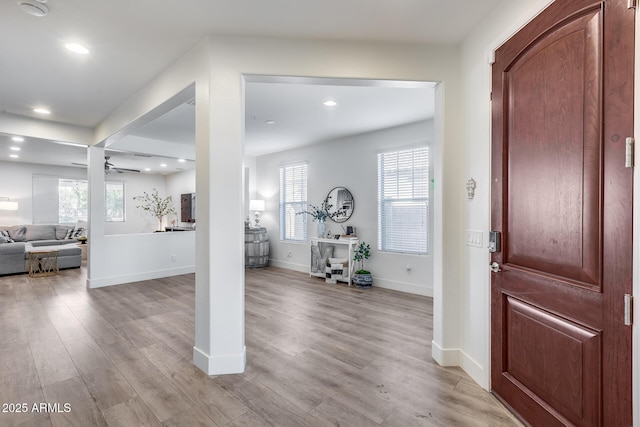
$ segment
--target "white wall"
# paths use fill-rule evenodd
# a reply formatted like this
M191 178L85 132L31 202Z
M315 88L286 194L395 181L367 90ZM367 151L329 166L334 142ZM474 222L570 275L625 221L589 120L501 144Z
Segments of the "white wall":
M17 211L4 211L0 210L0 224L4 225L25 224L33 224L32 205L32 177L34 174L41 175L48 175L76 179L87 180L87 173L86 169L25 163L9 162L0 161L0 197L9 197L11 201L15 201L19 203Z
M69 142L84 145L89 145L92 140L94 132L92 128L78 126L56 122L48 120L44 120L0 112L0 127L3 133L38 138L48 140L53 140Z
M441 101L435 109L441 118L440 130L436 129L436 165L434 175L436 179L434 225L436 232L447 234L447 239L434 237L434 252L442 261L434 286L434 344L441 349L459 349L458 311L459 263L461 230L460 191L464 191L464 183L458 170L462 151L460 117L462 95L460 78L459 47L290 39L239 37L210 37L147 85L105 119L96 130L96 142L105 140L195 82L196 102L196 185L198 189L196 246L198 256L196 266L196 345L194 349L194 363L207 373L229 373L244 369L244 277L243 258L244 182L243 178L244 80L248 76L300 76L381 80L440 81L435 93ZM444 362L440 352L434 351L434 359ZM215 203L223 199L226 204Z
M48 175L67 178L87 180L87 170L83 168L78 168L25 163L4 162L0 161L0 197L7 197L19 203L19 209L15 211L0 211L0 223L4 225L19 224L29 224L33 223L32 210L32 175ZM124 173L125 174L110 175L106 178L111 181L124 181L126 190L126 222L105 222L105 235L152 232L157 229L157 221L152 217L142 214L136 207L136 202L133 197L145 191L149 192L153 188L157 188L161 194L165 194L165 176L159 175ZM195 187L195 179L192 175L190 187Z
M366 261L366 268L373 273L376 286L429 296L433 296L433 257L381 252L377 251L377 153L420 145L429 145L433 140L434 132L432 120L363 134L298 149L256 157L256 197L266 200L266 210L261 217L261 223L269 230L270 248L270 261L273 265L305 272L309 271L310 257L309 244L279 241L279 169L282 164L305 161L308 165L308 202L319 206L332 188L340 186L347 188L354 196L355 208L352 216L343 226L350 225L356 227L358 237L372 246L372 257ZM340 225L329 220L326 227L334 234L343 234ZM308 237L316 236L315 223L308 217ZM411 270L407 271L407 265L411 266Z
M176 233L144 233L105 235L105 229L108 224L104 222L104 201L103 192L105 176L103 167L104 149L93 146L89 148L89 195L91 207L89 215L89 244L87 284L88 288L94 288L189 273L195 271L195 233L190 232ZM160 176L162 184L165 179Z
M166 195L165 184L165 180L164 175L139 173L125 173L121 174L110 174L105 177L109 181L121 181L125 182L125 222L105 222L104 229L105 235L126 234L152 232L158 230L158 222L156 218L135 207L139 204L133 197L141 195L145 192L150 193L155 187L161 196Z
M505 0L466 38L462 47L462 74L465 103L461 123L465 130L463 180L473 178L477 181L476 195L473 200L464 200L464 226L466 230L478 230L483 232L483 244L481 248L462 245L460 303L460 365L480 384L487 390L490 386L490 273L488 268L490 257L486 247L490 225L491 133L491 106L490 102L491 78L490 53L549 4L550 0L529 0L516 2Z

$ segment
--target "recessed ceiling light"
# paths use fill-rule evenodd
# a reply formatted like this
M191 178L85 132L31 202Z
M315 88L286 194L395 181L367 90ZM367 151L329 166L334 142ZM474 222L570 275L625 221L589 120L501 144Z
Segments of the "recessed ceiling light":
M269 125L272 125L276 123L274 120L266 120L265 123Z
M333 100L328 100L323 103L323 104L328 107L332 107L337 105L337 102Z
M184 159L178 159L178 162L183 163L187 161Z
M32 110L36 113L43 114L47 115L51 113L50 111L44 108L35 108Z
M45 2L37 1L39 2L25 1L19 1L19 5L25 13L38 17L43 17L47 15L49 10L47 6L41 3Z
M19 156L15 154L12 154L8 157L13 158L19 158Z
M20 148L15 146L11 146L10 149L10 150L14 151L18 151L22 150Z
M89 50L85 47L80 44L76 43L68 43L64 45L67 49L75 53L85 55L89 53Z
M24 140L24 138L19 136L14 136L10 139L12 139L12 141L17 142L23 142Z
M166 163L163 163L159 165L164 168L165 167L167 167L167 164Z
M152 170L149 168L144 168L144 171L148 171L147 172Z

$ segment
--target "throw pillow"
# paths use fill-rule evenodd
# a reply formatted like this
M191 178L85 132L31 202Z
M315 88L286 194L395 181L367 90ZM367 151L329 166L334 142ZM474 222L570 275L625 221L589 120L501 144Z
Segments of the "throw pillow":
M81 236L82 236L84 232L84 228L80 227L73 230L72 237L70 238L75 239L76 239Z
M7 243L8 243L6 239L3 235L0 234L0 244Z
M15 226L8 229L9 234L11 239L15 242L25 242L26 240L26 227L22 226Z
M64 239L65 240L72 239L72 237L74 230L73 228L69 228L66 233Z
M56 225L55 228L55 236L57 240L61 240L65 239L66 236L68 231L73 229L73 226Z
M6 243L13 243L15 242L10 236L8 231L4 230L2 231L0 231L0 236L4 239Z

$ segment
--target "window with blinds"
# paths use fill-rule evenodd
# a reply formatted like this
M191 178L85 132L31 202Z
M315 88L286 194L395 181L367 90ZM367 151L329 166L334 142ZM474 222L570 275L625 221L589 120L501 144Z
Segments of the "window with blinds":
M419 254L428 254L429 169L428 147L408 150L378 154L378 250L392 252Z
M280 240L299 241L307 241L307 232L306 215L296 215L300 212L306 210L307 204L307 163L280 167Z

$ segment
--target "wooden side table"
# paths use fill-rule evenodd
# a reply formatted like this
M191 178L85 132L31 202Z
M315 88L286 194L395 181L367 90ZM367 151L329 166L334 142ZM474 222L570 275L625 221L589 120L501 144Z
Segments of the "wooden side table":
M88 248L88 244L86 243L77 243L77 246L81 248L81 259L86 261L87 260Z
M55 275L59 273L58 260L58 250L46 250L41 251L29 251L29 277L41 277Z

